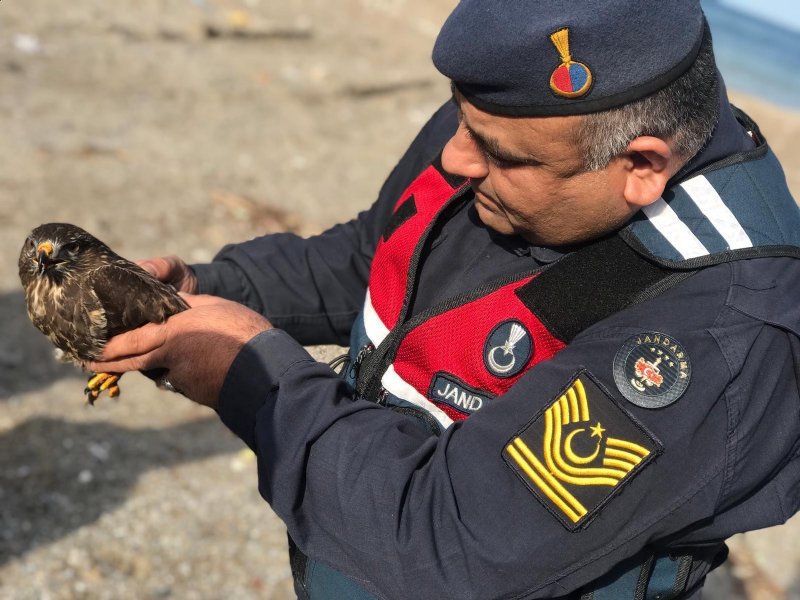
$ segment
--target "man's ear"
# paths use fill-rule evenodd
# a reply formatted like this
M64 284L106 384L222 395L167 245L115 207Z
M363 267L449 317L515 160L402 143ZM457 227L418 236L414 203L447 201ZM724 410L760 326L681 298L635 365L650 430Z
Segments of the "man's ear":
M624 192L625 199L631 206L638 207L647 206L660 198L669 180L678 170L682 162L672 150L666 141L656 137L648 136L642 136L634 139L627 147L626 157L629 161L626 166L626 178Z

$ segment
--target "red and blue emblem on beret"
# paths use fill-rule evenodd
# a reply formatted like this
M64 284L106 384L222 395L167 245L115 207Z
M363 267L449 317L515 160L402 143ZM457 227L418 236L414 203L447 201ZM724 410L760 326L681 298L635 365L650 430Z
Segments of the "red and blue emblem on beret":
M569 28L564 28L550 35L550 39L558 51L562 62L553 72L550 78L550 86L553 91L560 96L572 98L581 96L588 92L592 84L592 74L588 66L583 63L572 60L569 44Z

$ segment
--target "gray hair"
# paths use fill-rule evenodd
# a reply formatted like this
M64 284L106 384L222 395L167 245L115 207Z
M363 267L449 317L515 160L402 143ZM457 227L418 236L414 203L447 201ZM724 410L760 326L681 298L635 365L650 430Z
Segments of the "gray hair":
M577 142L582 150L586 171L602 170L617 156L625 152L631 141L640 136L654 136L667 141L678 156L688 160L700 150L710 137L716 125L719 111L719 85L710 35L707 31L696 60L686 72L662 89L648 96L625 105L597 113L587 114L578 127Z

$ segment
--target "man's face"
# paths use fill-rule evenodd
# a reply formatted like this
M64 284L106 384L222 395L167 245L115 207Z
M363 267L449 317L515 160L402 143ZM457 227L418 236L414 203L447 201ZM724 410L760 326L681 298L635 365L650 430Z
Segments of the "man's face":
M615 230L629 219L640 207L629 205L624 196L626 177L625 158L615 159L605 170L585 172L580 150L574 142L581 116L516 118L497 116L481 111L456 94L460 109L460 123L457 131L444 148L442 163L447 172L470 178L475 195L475 204L479 217L485 225L502 234L517 234L534 244L547 246L570 244L595 238Z

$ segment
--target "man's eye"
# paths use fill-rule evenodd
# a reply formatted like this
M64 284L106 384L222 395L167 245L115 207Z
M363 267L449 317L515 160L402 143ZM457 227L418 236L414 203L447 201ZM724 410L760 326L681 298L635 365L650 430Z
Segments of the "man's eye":
M508 160L497 157L492 154L488 152L484 151L484 154L487 161L496 166L500 168L509 168L518 166L522 164L516 161Z

